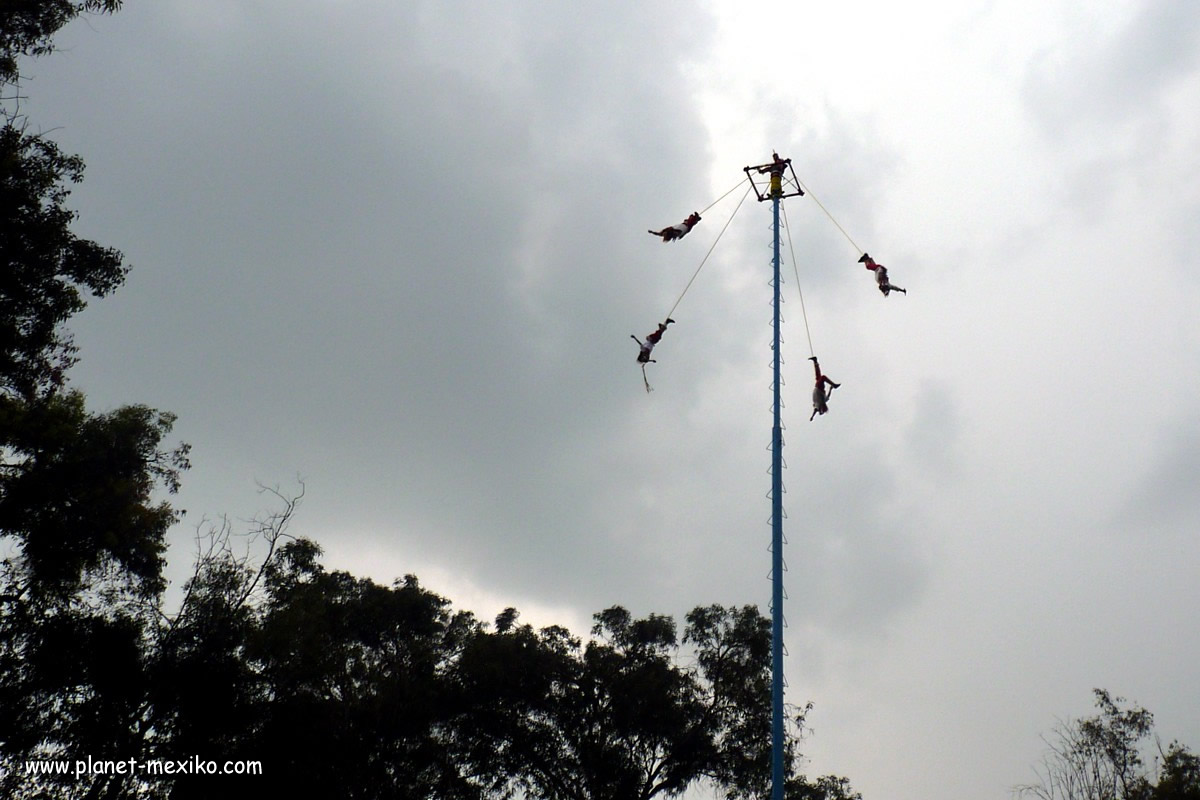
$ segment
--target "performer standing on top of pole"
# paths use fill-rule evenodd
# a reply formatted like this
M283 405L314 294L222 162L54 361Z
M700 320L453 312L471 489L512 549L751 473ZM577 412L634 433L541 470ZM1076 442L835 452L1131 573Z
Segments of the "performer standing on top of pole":
M792 167L790 158L783 159L774 151L772 162L754 167L745 167L744 170L750 178L760 202L775 198L781 199L794 196L803 196L804 192L800 185ZM758 174L769 174L771 178L768 192L759 191L758 186L753 180L752 171Z

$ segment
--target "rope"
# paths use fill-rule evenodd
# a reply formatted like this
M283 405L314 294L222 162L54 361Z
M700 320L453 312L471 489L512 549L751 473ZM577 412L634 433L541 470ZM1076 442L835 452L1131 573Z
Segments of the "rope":
M788 244L799 294L802 313L811 356L815 357L815 353L805 307L803 293L800 287L800 281L798 271L798 264L795 256L790 233L790 227L786 213L786 208L781 202L781 208L783 209L784 225L788 240Z
M802 182L797 178L797 182L800 186L813 200L818 206L833 223L857 252L861 255L865 253L851 238L837 221L824 206Z
M729 190L711 203L706 207L697 213L701 215L705 213L734 191L744 182L748 179L748 175Z
M700 264L666 316L667 318L671 317L677 308L708 259L740 208L751 191L752 185L749 186L728 220L707 252Z

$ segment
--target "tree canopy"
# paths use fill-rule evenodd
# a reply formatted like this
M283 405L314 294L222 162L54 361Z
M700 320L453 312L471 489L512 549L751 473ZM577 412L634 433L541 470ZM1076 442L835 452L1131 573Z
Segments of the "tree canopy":
M211 775L26 777L24 763L89 751L145 761L194 752L217 763L251 757L261 761L268 776L222 777L223 796L297 793L322 797L591 800L667 798L704 783L733 798L764 797L769 788L769 692L759 691L768 681L769 622L754 608L701 607L690 613L681 638L671 618L653 614L639 619L620 606L601 611L586 641L555 625L535 630L509 608L489 626L423 587L412 574L388 586L323 567L316 544L286 534L294 500L255 531L267 554L259 563L237 553L230 527L211 529L179 610L168 614L161 601L86 607L82 599L46 616L8 591L19 584L20 565L9 562L5 590L0 718L14 720L3 732L1 789L10 797L209 797L214 788ZM798 718L789 745L789 798L856 798L845 779L829 776L810 782L796 769Z
M53 36L62 27L82 13L113 13L121 7L122 0L6 0L0 8L0 84L15 82L18 75L18 59L22 56L39 56L51 52Z
M1200 800L1200 758L1176 741L1164 748L1153 734L1153 714L1140 706L1128 705L1124 698L1113 696L1106 690L1096 688L1093 692L1098 713L1093 716L1060 724L1046 739L1048 749L1037 771L1037 782L1018 788L1022 795L1043 800ZM1147 740L1154 738L1153 766L1147 763Z

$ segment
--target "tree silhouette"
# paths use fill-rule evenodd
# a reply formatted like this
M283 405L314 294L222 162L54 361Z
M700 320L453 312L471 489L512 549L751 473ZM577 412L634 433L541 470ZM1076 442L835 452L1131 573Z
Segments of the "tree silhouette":
M1046 740L1048 749L1037 772L1038 782L1017 788L1020 794L1044 800L1190 800L1200 799L1200 760L1185 747L1174 742L1165 752L1158 746L1161 765L1157 775L1148 769L1143 754L1144 742L1153 735L1153 714L1140 706L1127 706L1124 698L1114 697L1104 689L1093 689L1098 713L1091 717L1060 724Z

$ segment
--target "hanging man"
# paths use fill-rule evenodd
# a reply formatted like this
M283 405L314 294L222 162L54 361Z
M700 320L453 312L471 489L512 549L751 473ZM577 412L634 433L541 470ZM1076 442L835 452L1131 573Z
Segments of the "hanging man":
M634 335L630 335L640 346L640 350L636 360L642 365L643 376L645 385L647 392L652 391L645 373L645 365L652 362L657 363L654 359L650 358L650 354L654 347L660 340L668 325L674 323L674 319L668 318L664 322L659 324L656 330L646 336L646 341L643 342Z
M645 343L637 339L636 335L631 335L631 338L638 342L641 348L637 358L638 362L643 364L656 361L650 357L651 351L661 338L668 325L674 323L673 319L667 318L665 322L659 324L657 330L647 335Z
M902 288L890 284L886 267L877 263L867 253L863 253L862 257L859 259L859 263L863 263L865 268L874 272L878 287L885 297L888 296L890 291L898 291L906 294L906 290Z
M649 233L661 237L663 242L673 241L684 237L701 219L699 212L694 212L681 223L681 224L665 228L659 231L650 230Z
M828 412L827 402L831 395L833 389L840 387L840 384L834 382L822 373L817 358L813 355L809 360L813 361L816 380L812 396L814 410L810 418L810 422L819 414L823 415ZM829 389L824 389L827 384Z

